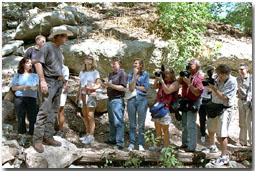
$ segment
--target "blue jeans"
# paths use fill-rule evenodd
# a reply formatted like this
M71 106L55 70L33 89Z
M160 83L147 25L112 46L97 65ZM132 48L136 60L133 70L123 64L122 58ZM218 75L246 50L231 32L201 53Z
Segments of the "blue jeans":
M144 145L144 138L145 126L145 122L147 110L147 98L146 96L138 95L137 96L129 100L128 99L127 107L130 125L129 134L129 139L131 144L135 145L136 143L136 111L138 114L138 125L139 129L138 140L138 144L140 145Z
M107 108L109 117L110 131L110 136L109 140L113 142L117 141L116 142L117 145L124 147L124 122L123 117L124 119L124 114L125 104L123 98L118 98L114 99L109 99L107 104Z
M182 145L187 146L189 150L193 150L192 151L196 149L197 141L197 128L196 121L198 112L193 113L192 111L188 111L186 112L182 112L182 125L183 129L182 134ZM195 104L198 108L199 109L201 101L200 99L194 102L194 106Z

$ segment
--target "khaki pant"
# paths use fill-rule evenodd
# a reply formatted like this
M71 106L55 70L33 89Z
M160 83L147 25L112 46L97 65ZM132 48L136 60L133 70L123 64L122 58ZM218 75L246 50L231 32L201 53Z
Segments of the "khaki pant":
M239 116L239 125L240 129L239 140L240 144L245 145L247 144L247 132L248 130L249 141L248 141L251 145L252 141L252 111L246 104L245 106L246 101L240 99L238 100Z
M33 140L35 142L42 142L43 137L47 139L53 138L54 130L54 122L56 118L59 111L60 99L60 97L62 89L62 81L51 78L50 78L45 77L48 87L48 93L46 94L42 94L41 91L39 92L42 99L37 118L34 131Z

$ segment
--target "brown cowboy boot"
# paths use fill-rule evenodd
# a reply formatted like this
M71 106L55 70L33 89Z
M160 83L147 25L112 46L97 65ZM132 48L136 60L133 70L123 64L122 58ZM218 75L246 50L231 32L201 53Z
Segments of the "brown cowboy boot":
M43 144L46 145L59 146L63 145L60 143L62 142L57 141L52 138L48 139L43 139Z
M44 151L44 149L41 142L34 142L33 145L34 149L39 153L43 153Z

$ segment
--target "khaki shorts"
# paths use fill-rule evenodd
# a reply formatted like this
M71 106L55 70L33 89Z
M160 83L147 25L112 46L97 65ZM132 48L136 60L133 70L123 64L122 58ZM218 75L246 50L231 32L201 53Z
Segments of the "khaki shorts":
M152 118L152 121L159 123L163 125L170 125L171 121L171 117L169 112L168 114L161 118Z
M92 94L88 95L88 99L86 104L86 94L82 94L82 103L78 103L78 106L81 108L87 107L94 108L96 107L96 96L93 95L95 94Z
M233 112L233 108L227 108L222 115L217 116L214 118L208 118L207 123L207 127L208 131L213 132L214 132L220 137L228 137L228 129Z

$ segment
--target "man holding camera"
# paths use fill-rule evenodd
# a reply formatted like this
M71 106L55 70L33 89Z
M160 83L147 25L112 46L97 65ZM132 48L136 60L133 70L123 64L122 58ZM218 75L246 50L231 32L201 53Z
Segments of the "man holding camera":
M182 83L182 100L185 101L185 105L181 104L182 118L182 125L183 129L182 134L182 146L180 147L184 148L185 152L194 152L196 148L197 140L197 127L196 122L199 106L200 108L200 98L204 88L202 84L203 76L199 73L200 63L197 59L191 59L189 62L188 66L186 67L187 71L181 71L180 76L178 80L181 85Z
M228 129L233 112L234 98L235 94L236 96L237 84L236 79L232 76L230 74L230 68L225 64L220 64L216 69L217 77L215 80L215 85L213 85L209 83L209 87L212 91L212 103L217 104L215 105L223 104L224 108L220 114L212 118L208 116L208 120L207 125L210 141L210 145L209 149L217 148L215 144L215 138L214 136L216 132L221 145L221 155L214 163L214 164L219 165L223 165L229 163L229 159L227 155L228 133Z
M240 66L239 71L240 75L237 79L238 87L237 94L238 92L238 98L239 118L239 123L240 131L239 140L239 144L242 146L247 146L247 131L248 129L249 141L250 146L252 142L252 109L251 105L252 95L252 75L248 73L248 64L246 63L241 63Z

